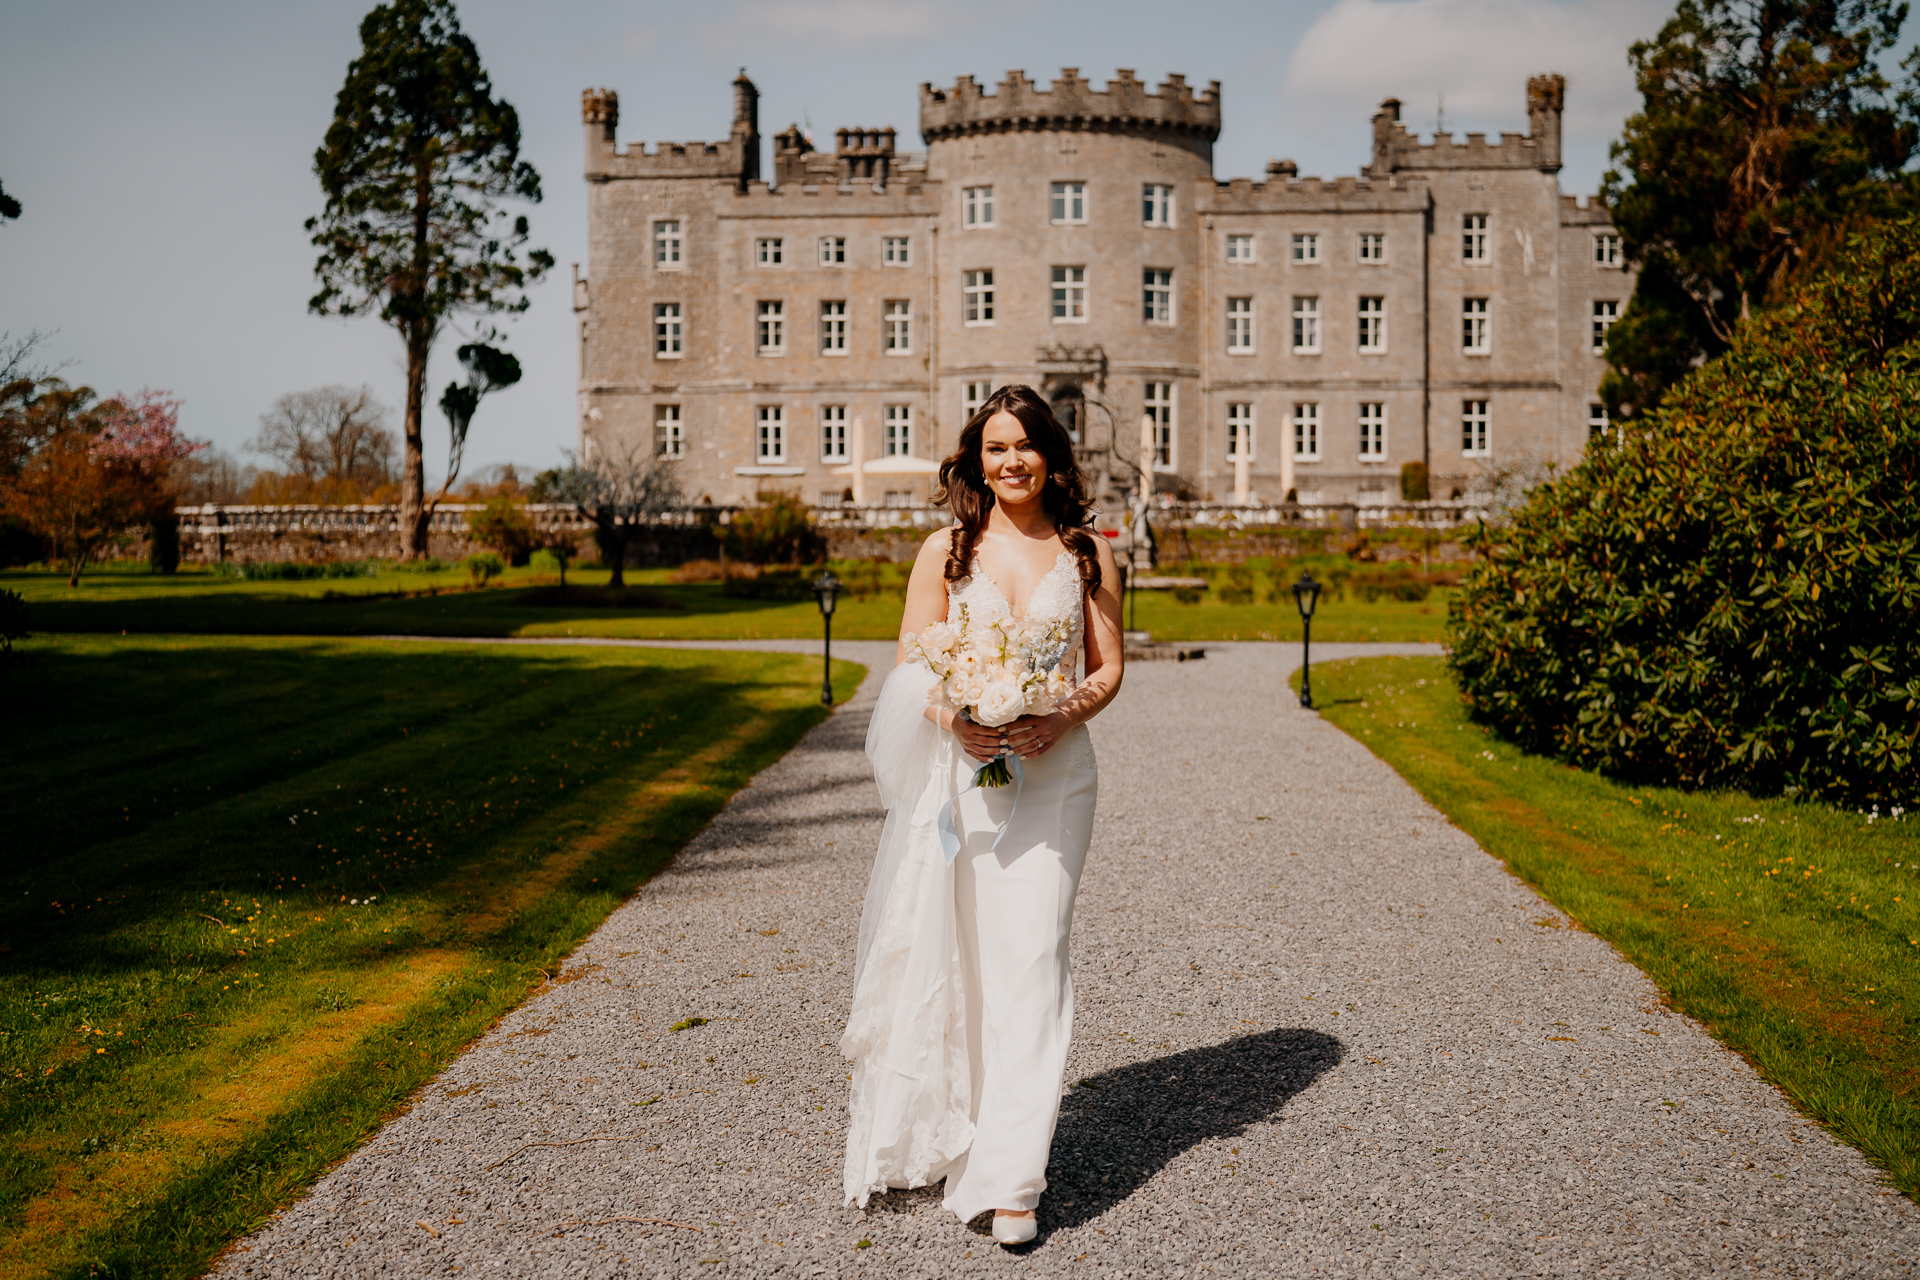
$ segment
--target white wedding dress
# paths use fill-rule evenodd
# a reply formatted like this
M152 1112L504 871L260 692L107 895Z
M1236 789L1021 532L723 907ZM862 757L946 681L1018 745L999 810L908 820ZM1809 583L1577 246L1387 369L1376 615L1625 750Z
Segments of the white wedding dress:
M864 1207L874 1193L946 1181L945 1207L965 1221L989 1209L1033 1209L1046 1186L1045 1171L1058 1111L1074 1010L1068 946L1074 900L1091 834L1098 775L1088 730L1080 725L1039 758L1026 760L1016 808L1016 787L966 789L979 765L924 715L934 674L918 664L897 666L883 686L866 743L888 814L863 911L852 1010L840 1048L854 1062L845 1171L847 1201ZM1085 603L1074 557L1064 551L1033 594L1027 617L1070 620L1071 640L1061 664L1076 671L1084 639ZM949 589L949 621L957 623L964 603L975 618L1011 615L1009 603L975 559L972 577ZM953 821L962 846L949 867L936 828L941 807L958 794Z

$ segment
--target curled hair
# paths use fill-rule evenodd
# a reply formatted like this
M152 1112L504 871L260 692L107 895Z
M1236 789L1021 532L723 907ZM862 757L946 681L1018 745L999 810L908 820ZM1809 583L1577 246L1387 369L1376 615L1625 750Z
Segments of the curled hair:
M1049 405L1028 385L1012 384L994 391L963 427L956 450L941 465L935 501L945 504L956 518L943 577L950 582L961 582L971 575L974 550L996 500L985 479L982 456L985 424L998 413L1007 413L1019 420L1031 445L1044 459L1048 474L1040 498L1067 550L1075 557L1084 592L1090 595L1101 586L1102 574L1097 553L1098 535L1091 531L1092 504L1068 434L1054 416Z

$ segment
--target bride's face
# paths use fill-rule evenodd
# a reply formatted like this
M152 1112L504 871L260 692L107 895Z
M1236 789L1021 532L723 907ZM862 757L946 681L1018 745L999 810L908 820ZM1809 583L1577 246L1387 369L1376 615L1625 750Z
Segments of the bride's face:
M983 431L981 461L986 481L998 503L1017 506L1037 499L1048 475L1045 459L1028 438L1024 427L1015 415L1002 411L988 420Z

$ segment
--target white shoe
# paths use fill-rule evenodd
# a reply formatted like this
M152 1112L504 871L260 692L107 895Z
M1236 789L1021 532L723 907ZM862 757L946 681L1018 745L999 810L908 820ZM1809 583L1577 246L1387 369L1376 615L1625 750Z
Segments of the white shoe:
M1019 1217L996 1213L993 1220L992 1229L993 1238L1000 1244L1008 1246L1028 1243L1035 1239L1037 1234L1037 1216Z

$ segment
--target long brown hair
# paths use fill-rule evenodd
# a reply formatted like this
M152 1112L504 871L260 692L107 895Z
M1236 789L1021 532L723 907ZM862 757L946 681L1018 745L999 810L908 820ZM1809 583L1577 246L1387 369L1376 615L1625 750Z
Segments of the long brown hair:
M1048 404L1028 385L1015 384L996 389L963 426L956 451L941 464L935 501L946 504L956 519L944 572L945 580L958 583L971 575L974 550L996 500L985 479L982 457L985 424L998 413L1007 412L1020 421L1029 442L1045 461L1048 473L1040 498L1064 545L1075 556L1084 591L1090 595L1101 586L1102 574L1097 554L1098 536L1089 527L1093 514L1085 479L1075 459L1071 438L1054 416Z

